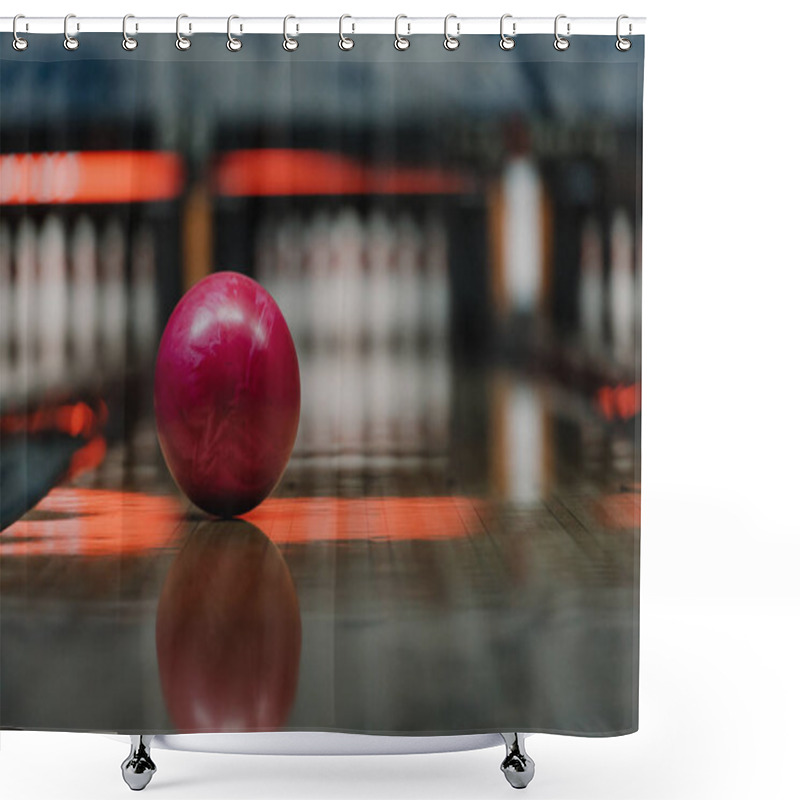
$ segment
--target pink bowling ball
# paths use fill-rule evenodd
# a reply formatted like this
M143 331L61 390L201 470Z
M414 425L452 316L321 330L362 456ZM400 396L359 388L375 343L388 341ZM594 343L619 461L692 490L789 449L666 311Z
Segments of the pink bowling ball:
M297 355L286 321L272 296L254 280L236 272L217 272L205 278L188 291L173 310L161 339L156 362L154 400L159 442L168 467L177 484L194 504L213 515L228 517L243 514L263 501L276 486L290 458L298 427L300 407L300 382Z

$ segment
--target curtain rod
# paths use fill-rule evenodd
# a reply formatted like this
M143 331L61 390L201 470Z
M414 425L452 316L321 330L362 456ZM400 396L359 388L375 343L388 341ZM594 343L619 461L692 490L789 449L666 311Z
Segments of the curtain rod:
M287 32L293 37L305 34L320 34L347 35L376 34L409 36L422 35L445 35L445 19L441 17L359 17L346 15L341 19L337 17L310 17L300 16L280 17L232 17L231 32L242 37L252 34L271 34L282 35ZM75 15L65 17L40 17L19 15L15 30L20 37L29 34L65 34L65 21L69 36L79 37L83 34L104 33L122 33L122 17L86 17ZM557 21L559 36L593 35L628 36L645 34L645 17L623 17L618 30L618 18L578 17L559 15ZM556 17L517 17L505 14L502 25L504 34L509 37L530 34L555 34ZM446 30L453 36L501 33L501 17L461 17L449 15ZM176 33L178 21L175 17L139 17L128 15L125 27L128 36L161 33ZM183 36L198 34L228 34L229 17L198 17L181 14L180 31ZM0 32L11 33L14 29L14 17L0 17Z

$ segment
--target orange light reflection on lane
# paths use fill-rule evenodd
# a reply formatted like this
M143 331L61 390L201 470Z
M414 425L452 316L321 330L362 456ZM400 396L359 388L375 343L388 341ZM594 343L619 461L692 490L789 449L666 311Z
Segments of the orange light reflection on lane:
M4 556L43 555L109 556L141 553L174 545L187 521L185 507L177 497L148 495L130 492L68 487L54 489L24 518L10 526L0 534L0 554ZM377 497L352 499L322 497L314 498L269 499L243 517L255 525L276 544L300 544L317 542L373 540L393 541L412 540L444 540L480 534L485 531L484 519L489 511L489 503L467 497ZM614 530L638 530L640 519L640 494L623 492L599 497L594 505L593 514L601 526Z
M38 555L108 556L138 553L166 546L172 540L181 518L182 509L176 498L145 495L131 492L65 487L53 489L34 509L0 534L0 552L3 556L18 555Z
M5 555L57 555L108 556L139 553L171 545L181 524L186 522L185 509L177 497L147 495L130 492L67 487L54 489L27 515L0 534L0 554ZM387 498L350 499L334 498L269 499L244 517L277 544L300 544L320 541L442 539L472 535L485 530L481 518L484 508L480 501L463 497Z
M481 532L484 528L481 517L485 512L485 504L475 499L464 497L399 497L333 498L329 497L267 500L243 518L256 525L275 543L299 543L329 540L422 540L445 539L467 536Z
M594 503L594 516L602 526L608 529L617 531L630 530L636 530L640 527L641 511L641 494L634 492L619 492L621 493L610 494L600 498Z

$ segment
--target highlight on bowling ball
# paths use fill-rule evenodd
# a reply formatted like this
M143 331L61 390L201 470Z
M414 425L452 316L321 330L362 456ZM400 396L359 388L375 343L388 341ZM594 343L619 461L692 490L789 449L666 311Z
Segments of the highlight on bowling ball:
M154 400L158 439L169 471L180 488L195 505L214 516L231 517L246 513L264 500L277 485L289 460L297 432L300 408L300 381L298 359L289 328L275 300L260 284L242 274L224 271L209 275L190 289L173 310L160 341L155 367Z

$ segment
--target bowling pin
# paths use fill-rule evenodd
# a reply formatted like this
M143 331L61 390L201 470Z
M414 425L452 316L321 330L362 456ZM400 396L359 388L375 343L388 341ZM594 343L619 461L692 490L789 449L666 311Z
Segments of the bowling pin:
M335 376L338 368L331 370L331 360L327 354L316 348L311 348L303 362L304 372L301 372L301 380L305 377L306 381L303 385L303 399L300 407L307 404L308 432L308 453L313 458L327 458L332 452L334 430L332 423L335 412ZM328 384L332 379L334 383Z
M544 204L542 182L534 160L527 153L511 157L505 167L502 178L502 188L504 215L502 240L504 271L505 275L503 283L507 292L506 305L516 315L535 315L539 301L540 287L542 279L544 254L542 228Z
M633 230L626 212L622 209L616 209L611 224L611 245L609 289L609 311L614 359L620 365L629 367L632 363L635 330L635 292Z
M310 386L306 384L308 363L302 353L304 342L301 326L303 310L295 301L297 277L301 253L293 219L287 216L278 218L266 211L260 217L256 225L255 240L254 277L269 293L277 303L288 326L298 354L303 396L300 411L300 421L293 451L296 457L307 450L308 419L307 396Z
M364 454L364 419L367 408L363 380L363 365L360 354L355 348L343 347L339 352L339 357L330 361L338 363L338 384L339 390L338 405L338 420L336 441L339 452L345 454L350 458Z
M287 322L298 353L303 391L300 420L294 452L308 454L317 438L315 427L317 420L315 400L310 394L317 391L317 371L313 362L310 340L311 324L310 301L311 287L306 280L304 230L304 225L298 214L292 213L269 224L262 219L262 233L264 237L274 236L272 254L268 248L260 266L262 280L273 280L275 285L275 297ZM272 279L267 277L270 273L270 257L272 261ZM272 293L271 286L265 286Z
M603 310L604 304L602 235L599 223L596 218L588 218L582 227L579 272L578 305L579 328L582 348L590 356L596 355L602 350L603 338Z
M266 289L279 305L284 316L288 320L285 299L285 293L281 284L281 275L277 268L277 227L267 214L262 214L257 223L254 238L255 249L254 258L254 279Z
M425 279L425 318L424 322L427 340L434 349L445 346L449 337L449 306L450 308L447 244L447 236L444 222L438 214L432 214L426 220L424 234L423 256Z
M366 254L369 313L369 325L370 339L376 346L386 346L394 331L394 316L396 295L393 282L394 277L391 263L394 243L388 219L383 211L374 210L367 221L367 250Z
M153 386L151 382L158 346L158 289L156 285L156 244L153 229L145 222L136 228L130 241L131 275L128 308L130 323L130 351L126 358L132 358L137 377L136 386L130 389L131 394L138 391L138 398L134 401L129 419L136 427L131 430L127 445L129 456L126 465L132 478L137 472L137 465L154 463L156 439L149 435L152 429L141 423L141 412L132 409L150 409L153 395Z
M96 368L98 309L99 305L97 273L97 247L95 230L91 221L86 215L82 215L77 222L73 233L71 259L72 264L71 299L71 335L72 349L75 371L78 375L87 376Z
M311 326L310 339L315 350L329 347L331 333L335 317L335 309L331 303L332 281L330 262L330 224L329 215L321 210L316 212L308 223L302 241L305 246L305 260L307 265L308 283L308 297Z
M451 399L452 394L450 360L445 346L431 346L427 350L422 363L423 374L421 383L424 388L423 426L426 448L430 451L441 451L445 449L449 440Z
M398 317L398 347L396 351L397 377L398 384L396 394L400 401L397 419L397 430L401 449L417 456L424 447L425 363L422 357L421 313L423 282L420 233L416 222L410 213L404 212L397 218L395 239L396 244L395 268L397 277Z
M397 401L395 417L398 449L403 453L416 455L424 446L423 436L424 426L423 414L424 406L424 364L413 347L403 347L395 353L394 359L396 388L393 394Z
M154 235L151 228L142 225L135 233L131 243L132 297L132 318L134 351L139 364L146 364L155 358L158 332L158 299L155 275L155 264L156 252Z
M0 404L11 395L13 377L11 372L12 366L11 360L13 325L12 267L11 250L11 233L9 227L4 220L0 220Z
M104 362L113 374L122 374L126 366L124 362L127 327L125 265L126 250L124 230L119 220L115 218L108 222L103 232L100 249L101 307L100 328Z
M15 331L17 360L14 385L19 389L19 394L26 397L36 389L39 381L38 358L38 339L36 322L38 309L38 291L36 229L32 221L26 216L18 227L14 246L15 278L14 306L15 316Z
M332 251L331 256L333 273L336 277L337 315L336 338L349 350L356 348L360 338L361 326L359 322L364 303L361 293L363 282L362 226L357 212L351 208L339 213L331 238Z
M372 339L371 328L370 305L369 260L369 218L365 212L359 216L359 230L358 228L360 258L359 283L358 293L359 297L359 307L357 311L357 337L358 345L362 351L370 346ZM365 426L369 422L365 415ZM365 428L365 437L369 436Z
M341 273L344 266L338 252L341 246L341 212L337 211L332 213L329 220L328 235L328 266L330 271L328 287L330 292L329 296L330 314L328 338L329 345L337 348L341 347L343 330L342 305L343 300L342 289L342 277Z
M424 307L423 333L426 344L423 359L424 385L423 429L428 452L437 452L446 448L449 438L450 425L451 381L449 350L449 310L450 306L447 243L447 235L444 221L438 212L432 211L426 217L423 230L422 259L423 265Z
M282 300L276 297L287 321L295 343L300 351L307 347L311 317L309 306L308 286L305 282L304 255L302 243L303 225L297 216L291 215L277 223L275 234L275 270Z
M401 423L408 398L403 385L405 372L401 353L392 348L386 350L389 360L389 404L387 409L388 447L392 453L404 451L404 443L401 431Z
M317 370L317 390L320 394L319 409L317 416L319 423L315 430L317 437L314 446L315 451L325 453L331 456L335 456L339 454L341 441L340 436L342 428L341 421L343 398L343 381L341 364L339 359L332 356L330 351L318 349L315 351Z
M418 274L419 253L420 245L415 224L410 214L402 212L396 221L395 232L396 249L394 262L395 264L397 300L397 337L401 342L413 344L416 340L420 321L419 309Z
M427 281L426 263L424 253L424 219L414 218L412 222L413 226L412 234L414 258L413 271L414 280L412 289L414 310L411 321L413 325L415 346L421 349L426 341L426 331L427 321L425 317L426 311L426 293L428 288Z
M392 402L395 387L392 378L393 357L388 348L375 345L367 350L368 413L369 421L367 437L370 453L377 455L384 454L391 448L392 426Z
M635 234L634 252L634 366L636 369L640 368L641 352L642 322L642 272L641 227L637 226Z
M340 212L334 232L332 260L338 279L339 302L338 339L343 371L343 442L349 461L362 459L367 440L367 427L366 418L368 405L365 388L364 364L360 349L363 333L363 317L365 298L363 294L364 274L363 262L364 252L363 224L355 208L350 207Z
M38 252L40 285L39 289L40 363L44 382L48 388L55 387L63 380L66 366L66 346L68 330L69 302L67 278L66 238L63 221L55 215L49 215L44 222L40 235Z

